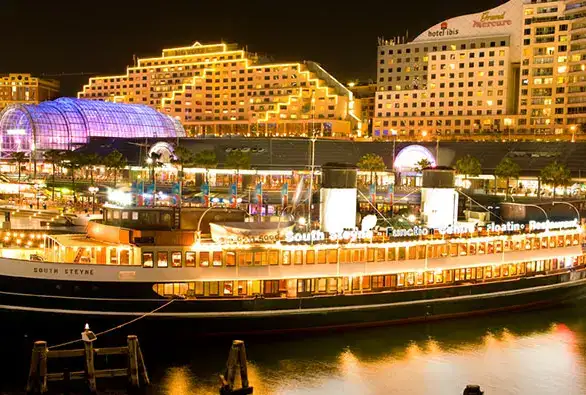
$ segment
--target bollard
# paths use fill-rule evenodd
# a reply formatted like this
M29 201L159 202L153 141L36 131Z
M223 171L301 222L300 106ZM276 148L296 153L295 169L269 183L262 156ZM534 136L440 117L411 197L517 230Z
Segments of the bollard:
M463 395L483 395L484 393L481 389L479 385L467 385L465 389L464 390Z
M35 341L32 354L28 381L26 390L28 394L42 394L47 392L47 356L48 350L46 341Z

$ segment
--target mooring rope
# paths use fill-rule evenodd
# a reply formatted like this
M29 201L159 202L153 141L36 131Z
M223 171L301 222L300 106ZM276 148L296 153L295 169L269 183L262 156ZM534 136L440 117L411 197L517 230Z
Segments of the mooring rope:
M122 328L149 316L166 307L172 303L177 299L172 299L163 305L158 307L155 309L140 316L129 321L114 327L95 334L96 337L103 335ZM77 343L83 341L82 339L76 339L74 340L59 344L48 347L49 350L63 347L69 345Z

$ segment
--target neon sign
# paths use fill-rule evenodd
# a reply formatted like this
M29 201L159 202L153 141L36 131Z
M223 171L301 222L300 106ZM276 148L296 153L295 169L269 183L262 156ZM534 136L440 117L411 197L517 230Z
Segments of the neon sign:
M326 241L335 242L353 242L361 240L371 240L374 235L372 230L362 230L355 229L351 230L347 230L340 232L331 232L327 234L324 232L316 230L309 232L302 233L289 231L285 236L285 243L292 243L315 242L322 242Z

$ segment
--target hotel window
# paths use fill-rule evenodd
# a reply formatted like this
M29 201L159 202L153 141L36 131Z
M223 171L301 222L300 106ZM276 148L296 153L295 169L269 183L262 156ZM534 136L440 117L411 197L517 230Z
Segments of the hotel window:
M172 268L173 267L181 267L182 265L182 253L179 251L175 251L177 252L172 252L171 257Z
M153 253L151 252L144 252L142 257L143 259L143 266L148 268L152 268L154 264L153 261Z
M210 253L208 252L200 252L199 255L199 265L202 267L208 267L210 262L209 263L210 257Z
M232 251L228 251L226 254L226 266L235 266L236 264L236 253Z
M185 253L185 263L186 267L193 267L195 266L196 258L196 253L191 251Z
M157 254L157 267L161 267L165 268L168 267L168 252L166 251L158 251Z

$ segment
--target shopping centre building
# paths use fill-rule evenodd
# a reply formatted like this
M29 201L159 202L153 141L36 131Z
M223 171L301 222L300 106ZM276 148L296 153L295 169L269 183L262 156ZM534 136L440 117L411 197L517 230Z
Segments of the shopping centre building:
M498 7L484 12L452 18L435 25L411 40L405 37L390 39L379 39L377 73L377 92L373 134L376 138L433 140L440 139L459 139L490 140L510 138L575 140L585 133L586 115L586 0L549 1L541 0L511 0Z
M363 123L360 117L360 104L351 91L314 62L273 63L234 44L217 44L203 45L197 42L193 46L164 49L160 57L140 58L121 75L91 78L77 97L81 98L148 105L181 121L190 135L297 136L315 136L342 137L361 134Z

